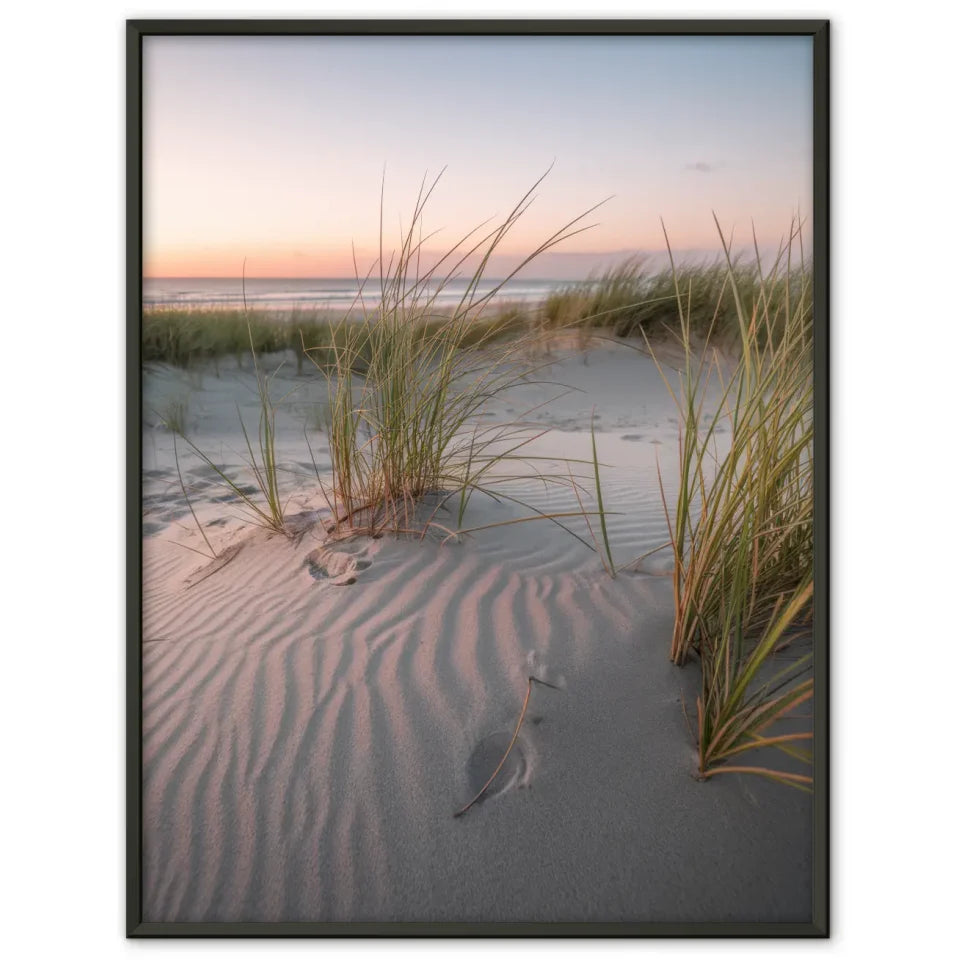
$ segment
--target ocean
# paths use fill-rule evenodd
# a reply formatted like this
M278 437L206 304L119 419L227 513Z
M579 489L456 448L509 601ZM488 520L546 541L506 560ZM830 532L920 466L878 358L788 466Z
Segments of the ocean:
M282 311L323 308L344 309L357 301L358 285L354 278L246 278L246 304L251 308ZM239 278L144 278L142 294L144 307L169 306L236 308L243 305L243 288ZM568 281L515 279L506 282L493 299L504 301L538 302L551 291L569 285ZM452 306L459 302L467 287L467 280L451 280L438 295L437 306ZM364 286L364 302L370 307L379 300L379 278L371 278ZM477 297L492 291L501 281L485 278L478 287Z

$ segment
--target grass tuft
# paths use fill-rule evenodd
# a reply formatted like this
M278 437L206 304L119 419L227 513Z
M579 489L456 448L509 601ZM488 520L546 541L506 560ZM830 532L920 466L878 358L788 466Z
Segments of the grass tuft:
M809 785L811 777L765 767L722 764L760 747L777 747L794 758L808 759L797 743L811 739L811 733L784 733L771 730L814 693L809 654L792 660L783 669L776 669L777 654L810 631L813 591L813 522L812 311L810 276L805 264L793 265L793 248L802 241L799 225L794 224L770 271L762 272L759 255L747 289L718 224L727 269L724 296L734 304L738 349L734 355L713 348L719 308L706 332L706 345L697 353L693 344L695 299L680 270L674 273L674 301L684 354L680 392L673 395L681 414L679 492L674 510L668 511L674 560L675 621L670 656L679 665L696 653L702 668L702 685L697 707L700 773L705 779L721 772L753 772L798 786Z
M182 435L186 432L189 418L189 398L186 396L170 397L158 413L160 424L163 428L172 433Z
M532 375L537 368L523 360L535 336L519 307L492 307L492 301L513 276L545 251L586 228L579 225L591 210L568 222L530 253L510 274L481 294L481 283L488 262L528 207L542 176L501 222L484 234L485 224L469 232L429 268L422 268L423 214L439 177L428 186L424 179L399 249L386 260L381 249L378 278L356 276L360 293L354 308L335 328L330 351L305 350L327 379L329 420L326 431L332 466L332 482L323 494L335 508L337 532L402 533L424 528L416 506L431 494L458 501L458 523L472 494L487 493L502 480L493 470L517 460L530 465L523 449L539 435L517 421L480 426L477 417L489 402ZM479 260L457 305L446 311L437 310L438 299L471 257ZM434 523L436 510L425 522Z

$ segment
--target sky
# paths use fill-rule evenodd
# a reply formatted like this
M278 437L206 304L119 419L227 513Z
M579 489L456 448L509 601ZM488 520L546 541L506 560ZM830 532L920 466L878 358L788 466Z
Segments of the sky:
M687 255L713 255L721 250L713 213L735 244L749 241L753 229L763 250L775 247L798 212L809 224L812 198L812 41L805 37L148 37L143 46L143 156L144 276L157 277L237 277L245 265L248 277L352 277L354 251L361 274L377 259L382 199L385 252L398 246L401 226L407 227L421 182L444 171L424 213L427 253L446 251L467 231L492 217L503 217L546 170L534 203L498 248L486 274L500 277L559 228L601 201L605 202L581 223L592 226L526 268L524 276L574 280L638 253L664 249L663 220L672 248Z

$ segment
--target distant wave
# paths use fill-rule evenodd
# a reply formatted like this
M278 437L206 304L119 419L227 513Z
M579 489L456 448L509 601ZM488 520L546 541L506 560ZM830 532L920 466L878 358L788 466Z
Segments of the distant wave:
M348 307L359 298L358 284L352 279L335 278L281 279L252 278L246 281L245 297L247 304L267 309L287 310L302 307ZM143 303L147 306L240 306L244 300L244 291L238 280L218 278L145 278L143 282ZM512 280L506 282L493 299L508 301L535 301L543 299L549 292L563 285L559 280ZM467 282L451 281L436 297L437 305L450 305L459 301L467 290ZM363 297L365 303L376 303L379 298L379 284L372 280L364 286ZM482 296L494 290L501 281L493 279L480 284L476 292ZM425 288L425 292L436 292L435 288Z

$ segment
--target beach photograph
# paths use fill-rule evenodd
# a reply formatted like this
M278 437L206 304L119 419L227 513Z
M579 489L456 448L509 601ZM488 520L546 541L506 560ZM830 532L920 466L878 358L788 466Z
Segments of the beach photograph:
M739 34L729 33L352 32L198 33L144 29L138 36L139 277L131 329L139 393L139 549L137 905L145 925L303 924L510 933L607 924L648 931L825 935L825 606L822 471L826 321L819 255L826 239L815 139L815 29Z

